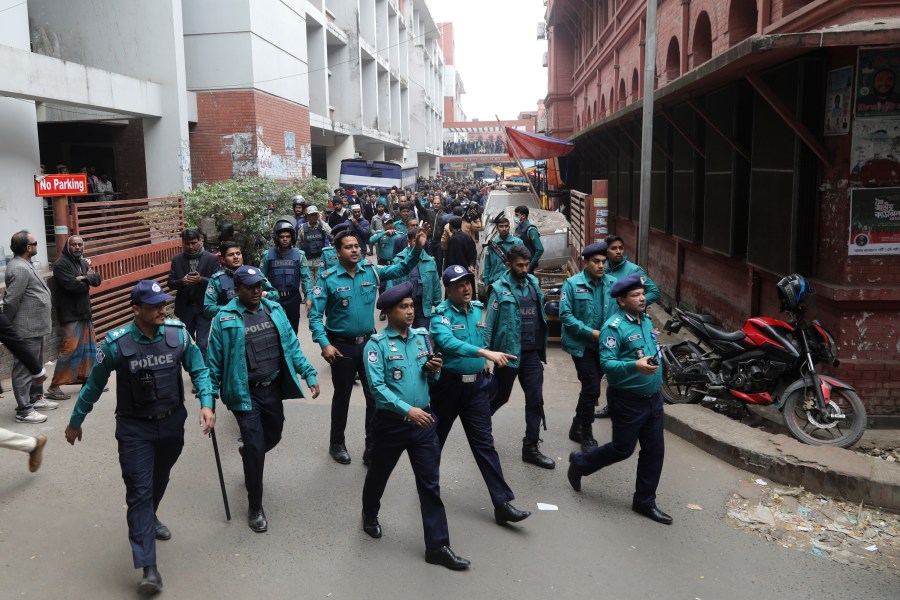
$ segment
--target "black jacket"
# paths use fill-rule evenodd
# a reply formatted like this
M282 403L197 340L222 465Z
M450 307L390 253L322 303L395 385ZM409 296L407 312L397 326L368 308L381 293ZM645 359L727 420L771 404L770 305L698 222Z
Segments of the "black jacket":
M54 264L53 270L56 287L56 306L59 323L67 323L76 321L89 320L91 316L90 287L100 286L101 278L99 274L92 272L86 261L82 258L76 258L69 253L68 246ZM76 277L84 275L87 279L77 280Z
M452 265L459 265L467 268L476 266L477 249L473 238L460 230L449 237L446 251L444 254L444 269Z
M198 305L202 307L206 289L209 284L209 278L220 268L218 258L213 254L204 250L200 256L197 270L201 277L200 283L192 286L185 286L182 279L190 272L189 259L184 252L177 254L172 261L168 281L168 286L176 295L174 311L176 316L180 319L186 319L187 305Z

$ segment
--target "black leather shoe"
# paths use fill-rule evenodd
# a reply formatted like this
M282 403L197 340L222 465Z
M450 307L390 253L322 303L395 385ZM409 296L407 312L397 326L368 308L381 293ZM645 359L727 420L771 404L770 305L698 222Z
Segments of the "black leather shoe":
M573 420L572 424L569 431L568 436L571 441L577 442L581 442L581 436L582 424L577 421Z
M163 586L162 578L154 564L154 566L143 567L143 576L137 587L137 592L142 595L150 595L155 594L161 591Z
M637 513L644 515L652 520L662 524L669 525L673 524L673 518L660 510L655 506L649 507L642 507L633 505L632 510Z
M522 461L535 465L545 469L555 469L555 461L541 453L537 443L529 442L523 443L522 456Z
M427 563L441 565L452 570L466 570L470 565L470 561L456 555L449 546L445 545L436 550L426 550L425 559Z
M371 537L375 539L378 539L382 537L382 530L377 517L368 517L363 511L362 516L363 531Z
M365 449L363 454L362 457L362 461L364 465L364 466L368 467L370 465L369 450Z
M155 539L163 541L171 539L172 535L168 527L164 524L157 518L155 518Z
M609 418L608 406L609 405L605 406L601 409L595 412L595 418Z
M582 451L586 452L598 446L598 442L594 437L592 431L592 424L581 425L581 432L580 443Z
M577 492L581 492L581 475L577 467L574 462L576 451L569 454L569 466L567 472L567 478L572 488Z
M508 502L496 507L495 508L494 513L497 524L502 526L510 522L518 522L525 519L532 514L528 511L522 511L517 509Z
M344 443L333 443L329 445L329 453L336 462L346 465L351 463L351 458Z
M264 512L262 508L257 509L249 509L248 514L248 525L254 532L258 533L267 532L267 520Z

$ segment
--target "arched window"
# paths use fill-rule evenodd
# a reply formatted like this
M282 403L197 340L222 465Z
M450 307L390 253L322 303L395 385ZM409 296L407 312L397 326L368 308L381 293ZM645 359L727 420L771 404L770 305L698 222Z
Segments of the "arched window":
M707 61L711 58L712 50L712 35L710 19L708 14L704 11L699 14L696 21L693 34L693 41L691 55L691 68L695 68Z
M638 99L639 93L639 71L635 68L632 75L631 90L632 100L635 101Z
M606 104L605 95L601 94L600 105L600 114L601 118L606 116Z
M618 108L621 109L625 107L627 103L626 98L626 87L624 78L620 79L619 92L619 97Z
M673 36L669 42L666 60L666 77L668 83L676 79L680 76L680 46L677 37Z
M728 17L728 41L730 46L732 46L756 33L757 23L757 4L756 0L732 0L729 10Z

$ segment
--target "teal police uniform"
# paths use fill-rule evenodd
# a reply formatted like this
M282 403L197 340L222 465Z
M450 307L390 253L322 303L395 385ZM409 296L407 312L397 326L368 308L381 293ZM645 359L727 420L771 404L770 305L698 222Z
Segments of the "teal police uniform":
M511 234L505 239L501 238L499 235L491 240L490 245L486 248L482 279L486 289L506 272L505 257L500 254L505 255L513 245L523 245L523 240Z
M261 262L260 269L265 277L270 281L278 292L278 300L285 312L295 332L299 329L300 310L303 299L311 299L312 285L309 266L304 250L291 247L287 253L282 253L278 248L274 247L268 249L264 254Z
M437 265L434 258L426 252L423 251L420 256L420 261L411 271L409 275L394 278L386 283L386 290L408 280L413 283L413 295L415 314L413 326L427 328L434 308L442 301L442 289ZM395 255L392 262L397 265L404 261L411 251L411 247L407 246L403 251Z
M363 364L363 346L369 335L375 331L374 312L378 284L382 281L407 275L419 262L421 250L413 249L400 264L385 266L375 265L364 259L357 263L355 275L351 276L340 262L333 268L324 270L312 294L312 305L309 318L313 341L323 349L333 344L343 356L331 365L333 389L330 441L331 446L345 444L345 432L350 399L356 374L360 377L366 401L366 448L370 447L370 424L374 414L375 404L366 380L366 374ZM349 455L338 461L344 464L349 463ZM333 457L338 450L330 447Z
M516 236L522 239L524 246L531 252L532 256L529 266L531 272L538 266L540 257L544 254L544 249L536 226L527 219L517 224L515 231Z
M205 316L210 319L214 317L222 307L226 305L231 299L235 297L234 284L234 271L227 269L223 269L213 274L210 278L210 282L206 290L204 297L203 311ZM262 286L263 292L273 298L278 298L278 291L271 285L267 279L263 279Z
M390 263L394 257L394 249L395 241L399 238L405 237L405 233L400 233L395 230L394 233L389 234L383 229L372 234L369 241L371 245L375 247L376 256L379 264L385 265Z
M660 294L659 289L640 266L628 260L624 255L622 259L618 264L608 261L605 274L611 276L617 281L634 274L638 274L644 283L647 306L658 302L660 298Z
M658 367L651 375L638 372L636 361L645 357L658 356L659 348L651 319L645 314L636 316L622 310L604 324L600 337L600 363L608 379L607 400L612 427L612 441L587 452L572 452L567 477L575 490L580 490L580 478L632 456L638 441L641 446L638 460L636 483L632 503L633 510L661 523L671 524L672 518L659 510L656 505L656 491L660 480L664 457L664 418L662 397L659 392L662 382L662 368ZM635 273L617 282L610 294L618 296L630 290L643 287L640 274Z
M85 418L92 410L113 372L117 373L116 435L122 477L126 486L126 514L134 568L156 566L156 513L167 487L170 472L181 453L184 443L184 425L187 415L181 373L182 367L189 372L202 407L213 408L213 396L207 369L200 351L180 321L167 319L157 330L153 338L149 338L132 322L107 334L97 351L96 362L75 404L69 423L69 427L80 428Z

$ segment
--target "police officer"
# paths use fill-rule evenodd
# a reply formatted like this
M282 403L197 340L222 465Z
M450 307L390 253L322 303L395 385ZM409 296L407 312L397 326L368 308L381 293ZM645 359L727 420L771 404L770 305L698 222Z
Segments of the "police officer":
M311 293L312 289L308 264L304 252L294 246L296 233L292 223L285 218L277 221L273 229L273 235L276 246L268 249L263 257L260 269L265 277L269 278L278 293L278 300L295 332L299 329L300 307L305 296L307 312L311 303ZM300 289L302 285L302 296Z
M526 427L522 453L522 461L547 469L555 469L555 462L539 451L539 428L544 415L542 391L543 383L543 364L546 360L547 325L543 307L543 295L537 279L528 273L531 255L524 245L510 247L507 253L508 272L493 283L488 303L484 343L486 347L518 357L503 367L495 369L498 386L498 393L491 401L492 415L509 400L514 382L518 378L525 395L525 415Z
M306 221L302 224L298 224L297 231L297 245L306 255L311 277L311 285L315 287L318 277L318 272L323 252L328 245L331 234L331 229L325 222L321 220L319 211L316 206L312 205L306 208Z
M391 216L383 220L383 230L374 232L370 239L370 243L375 249L377 261L379 265L387 265L391 264L394 254L395 241L402 238L402 234L396 230L394 220Z
M302 353L296 334L280 304L262 297L262 273L254 267L242 266L235 271L236 297L221 309L213 321L208 352L210 375L213 390L234 415L239 427L243 445L240 449L248 498L248 525L255 532L267 532L267 520L262 504L265 454L276 446L281 438L284 420L283 399L303 397L296 375L306 380L314 399L320 394L315 371Z
M442 449L457 417L462 423L470 448L487 487L494 507L495 521L500 525L523 520L531 514L517 509L510 503L515 497L504 478L492 434L490 401L488 393L490 374L486 369L486 358L501 368L516 356L483 348L483 303L473 300L475 277L462 265L452 265L444 271L442 278L449 298L437 306L431 321L431 330L434 340L434 350L441 353L444 362L440 378L431 385L430 394L438 425L437 431Z
M432 315L433 308L441 302L442 298L441 282L436 263L433 257L423 250L420 256L420 261L412 270L408 276L398 277L386 283L388 288L409 280L413 285L413 295L415 311L414 327L423 327L427 329ZM393 258L393 264L400 264L414 248L416 237L419 231L417 221L411 218L408 222L408 245ZM428 236L429 230L426 222L424 230Z
M322 251L321 259L319 264L317 276L317 285L319 279L322 275L323 271L332 269L339 263L337 250L334 246L334 239L340 232L349 229L349 224L345 223L341 223L331 229L332 240L331 245L326 246Z
M485 290L489 290L492 283L506 272L505 260L507 251L514 245L523 245L523 240L511 234L509 219L501 212L494 220L498 235L490 241L485 256L482 278Z
M592 433L595 405L600 395L600 386L602 375L599 358L599 346L600 330L609 317L618 312L618 306L609 293L616 280L605 273L607 245L601 241L585 247L581 253L585 268L579 273L567 279L562 287L560 298L560 318L562 326L561 342L563 351L571 355L581 384L575 415L569 433L569 439L580 443L583 451L587 451L598 444Z
M516 224L515 234L523 240L525 246L529 251L531 255L531 261L529 265L529 272L533 272L537 267L544 250L537 227L531 223L528 219L530 211L528 207L524 205L519 205L514 210L514 216Z
M388 313L389 325L380 333L374 334L365 346L365 370L377 406L372 427L370 462L362 494L362 521L364 531L373 538L381 538L382 531L378 518L383 494L390 476L404 450L408 454L415 478L420 504L426 548L425 558L428 563L439 564L454 570L466 569L471 562L456 555L450 548L446 512L440 496L439 478L440 448L436 428L436 419L430 406L428 382L438 379L442 364L441 357L430 354L426 330L411 327L414 315L411 284L407 282L389 289L379 297L376 307Z
M220 249L223 266L222 270L215 273L210 277L210 282L206 290L203 309L204 315L211 320L221 308L233 299L235 295L233 274L236 269L243 265L243 260L241 248L237 242L227 241L220 244ZM265 279L263 285L264 293L271 293L272 297L277 297L279 292Z
M342 230L333 238L340 262L334 267L323 271L317 286L313 289L313 302L309 318L313 341L321 345L323 358L331 365L333 389L329 453L334 460L342 464L349 464L351 459L345 444L345 429L355 376L359 374L366 400L366 450L370 447L370 423L375 410L374 403L365 375L363 364L363 346L374 331L374 309L378 282L408 274L419 261L426 238L425 232L419 232L415 246L404 261L396 265L384 266L373 265L362 256L359 241L350 231ZM367 463L367 453L363 454L363 463Z
M624 242L621 236L615 235L609 235L605 240L608 246L607 255L608 259L605 274L611 276L617 281L636 273L641 277L645 285L647 306L659 301L660 295L657 287L641 267L626 258ZM595 418L605 418L609 416L607 405L595 413Z
M301 226L305 221L304 217L306 213L307 209L310 204L303 196L298 194L292 198L292 208L295 218L296 231L299 236L299 230Z
M644 282L639 274L635 273L618 281L609 292L616 300L620 310L603 325L600 336L600 359L602 368L608 379L607 398L612 426L612 441L587 452L572 452L567 477L572 487L579 492L581 487L581 478L631 456L639 440L641 445L638 461L636 485L631 509L659 523L671 524L673 519L656 506L656 491L664 462L663 416L663 399L659 392L662 382L662 370L658 365L658 345L650 317L645 314L646 302Z
M187 416L181 372L182 367L189 372L201 405L199 420L205 435L213 429L215 420L209 374L200 351L180 321L166 319L166 301L172 300L155 281L142 280L130 291L134 320L128 325L108 333L97 352L97 360L74 408L64 435L70 444L82 439L82 423L103 391L111 373L115 372L117 377L116 420L115 436L118 441L119 460L126 489L127 518L134 568L143 568L143 576L138 586L138 593L151 594L160 591L163 585L157 566L155 540L169 540L172 532L155 516L167 486L170 473L184 446L184 424Z

